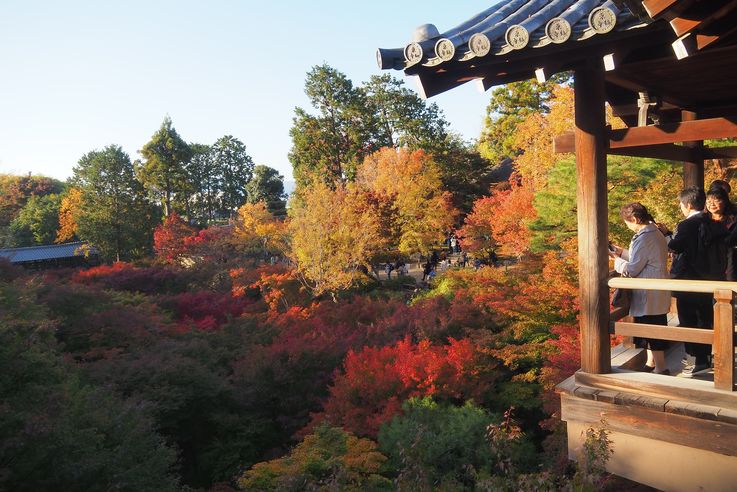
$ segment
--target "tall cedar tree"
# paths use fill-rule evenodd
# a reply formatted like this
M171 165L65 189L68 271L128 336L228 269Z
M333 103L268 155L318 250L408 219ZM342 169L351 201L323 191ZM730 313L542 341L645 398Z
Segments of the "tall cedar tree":
M176 193L183 193L187 186L187 182L184 165L192 157L192 151L187 143L181 138L172 125L171 119L167 116L163 121L158 131L154 134L149 142L144 145L140 152L145 160L137 169L140 180L151 194L161 199L165 215L168 216L172 211L172 202Z
M290 155L298 185L302 186L316 179L329 183L337 181L349 181L354 178L356 168L365 156L383 147L405 147L439 152L445 148L447 122L436 104L428 104L404 86L403 82L389 75L375 76L361 86L356 86L342 73L327 65L315 66L307 75L305 90L316 113L311 114L301 108L296 108L293 127L290 132L293 143Z
M211 159L213 159L216 170L220 173L221 179L220 194L222 212L230 216L246 201L246 185L252 180L254 165L252 158L247 154L245 144L231 135L226 135L217 140L211 147Z
M189 182L188 207L193 219L203 225L209 224L216 216L217 211L221 208L219 204L219 199L222 183L222 175L212 155L210 146L191 142L192 157L185 163L185 171Z
M293 165L295 178L300 186L305 185L314 180L320 180L329 184L351 180L356 167L376 141L377 129L367 105L365 94L353 85L346 75L325 64L320 66L314 66L307 76L305 84L305 92L317 114L313 115L301 108L296 108L290 133L293 145L289 157Z

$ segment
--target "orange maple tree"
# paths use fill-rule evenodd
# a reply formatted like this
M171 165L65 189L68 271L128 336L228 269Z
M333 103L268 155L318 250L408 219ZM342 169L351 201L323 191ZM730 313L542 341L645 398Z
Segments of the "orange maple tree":
M517 176L513 175L510 179L510 189L497 191L489 197L483 197L475 202L472 212L466 218L464 225L459 231L464 249L471 251L477 251L499 245L502 252L518 256L524 254L529 248L531 234L528 225L538 215L533 204L534 194L531 186L521 183Z

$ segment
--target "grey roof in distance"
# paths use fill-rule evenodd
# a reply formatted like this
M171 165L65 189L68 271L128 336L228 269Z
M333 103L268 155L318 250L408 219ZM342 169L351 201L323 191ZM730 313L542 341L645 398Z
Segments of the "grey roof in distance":
M100 251L84 242L71 242L62 244L15 248L0 249L0 256L9 259L11 263L24 263L29 262L60 259L85 256L85 253L94 255L98 255Z

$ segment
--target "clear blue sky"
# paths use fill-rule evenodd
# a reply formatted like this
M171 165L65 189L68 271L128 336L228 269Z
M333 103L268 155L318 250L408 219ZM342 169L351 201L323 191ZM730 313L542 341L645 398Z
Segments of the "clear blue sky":
M312 66L326 63L341 71L357 84L380 72L375 61L375 49L400 47L409 41L415 26L431 21L443 32L488 7L493 1L451 2L447 0L302 1L192 0L58 1L3 0L0 4L0 172L45 174L63 179L71 175L73 166L84 153L115 143L135 158L168 113L181 136L187 141L209 144L228 133L243 141L255 162L276 168L290 180L291 168L287 155L291 145L289 133L295 106L310 108L303 91L305 74ZM439 103L453 129L469 139L478 137L489 94L481 94L472 83L430 100ZM414 80L405 78L406 84L414 90Z

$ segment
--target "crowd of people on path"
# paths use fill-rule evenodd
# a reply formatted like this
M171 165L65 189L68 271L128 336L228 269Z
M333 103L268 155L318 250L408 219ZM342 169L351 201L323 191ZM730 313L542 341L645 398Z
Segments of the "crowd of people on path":
M728 198L732 188L726 181L715 180L706 192L701 188L691 187L682 190L678 196L679 205L684 218L672 232L663 224L656 221L641 203L634 202L621 207L621 218L634 235L627 249L610 243L609 254L614 260L614 269L625 277L663 279L668 278L695 280L735 280L737 276L737 263L734 258L737 244L737 206ZM671 302L671 292L633 289L629 301L629 313L637 324L666 325ZM680 326L713 330L713 306L711 293L673 292ZM667 341L646 338L634 340L639 346L647 349L647 359L641 370L669 376L671 370L666 366L665 351L669 346ZM691 377L711 368L711 345L686 342L685 349L690 357L685 359L681 376ZM670 271L666 270L669 255L673 256Z
M443 272L453 266L463 269L470 267L476 270L488 265L496 267L500 263L495 251L490 251L486 257L477 256L471 259L467 252L462 249L460 240L454 232L449 232L444 242L444 247L440 251L433 250L428 254L419 258L418 267L422 269L422 282L428 282L435 278L439 272ZM375 268L374 273L378 278L378 271L383 270L388 280L392 280L392 274L399 276L409 274L409 265L401 258L394 261L384 263L379 269Z

